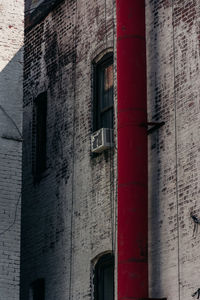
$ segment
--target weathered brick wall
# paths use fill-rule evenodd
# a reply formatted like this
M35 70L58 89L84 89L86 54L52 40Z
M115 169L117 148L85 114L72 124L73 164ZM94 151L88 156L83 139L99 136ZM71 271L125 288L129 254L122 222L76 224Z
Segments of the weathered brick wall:
M114 223L116 180L116 148L96 156L91 155L90 146L90 138L92 130L92 60L105 49L113 46L113 1L69 0L62 2L37 25L26 33L25 48L24 97L24 121L23 178L22 225L21 300L27 299L29 287L32 281L38 278L45 278L46 299L91 299L91 260L102 252L113 250L115 246ZM39 183L34 183L34 178L32 172L32 158L34 150L32 146L33 124L33 101L42 91L47 91L47 169Z
M23 55L24 15L24 1L8 0L10 1L2 0L0 4L0 97L0 300L10 299L9 300L19 299L19 283L20 249L20 217L21 195L21 168L22 148L21 144L22 120L23 84Z
M64 299L73 295L74 299L90 298L91 290L90 282L91 260L101 252L112 249L112 222L114 215L111 208L114 204L116 177L116 159L114 151L92 158L90 151L90 144L92 105L92 73L91 62L93 58L106 48L113 46L113 18L112 1L101 2L85 1L66 1L55 9L39 24L26 34L24 98L24 162L23 174L24 178L22 229L22 299L27 299L29 286L32 281L41 277L45 278L47 299ZM196 1L155 1L146 0L148 84L148 121L165 121L165 126L149 136L149 227L150 297L166 297L170 299L191 299L191 294L198 290L199 234L193 235L193 223L189 214L193 213L200 217L198 201L199 189L198 171L199 161L198 155L199 143L198 131L199 111L199 20L200 4ZM33 100L40 93L47 90L48 95L47 144L47 170L39 184L34 184L32 172L32 125Z
M172 1L160 0L146 0L147 46L148 82L148 115L149 121L165 121L165 125L160 129L149 136L149 249L150 271L150 296L155 297L166 297L171 300L184 299L192 299L192 295L199 287L199 261L200 231L193 237L193 228L194 224L190 216L191 212L200 218L200 209L199 196L200 190L199 169L200 159L199 150L200 146L199 131L200 118L199 107L200 92L199 85L200 76L199 72L200 64L199 55L200 45L199 41L200 35L199 27L200 17L200 2L196 0L176 0Z

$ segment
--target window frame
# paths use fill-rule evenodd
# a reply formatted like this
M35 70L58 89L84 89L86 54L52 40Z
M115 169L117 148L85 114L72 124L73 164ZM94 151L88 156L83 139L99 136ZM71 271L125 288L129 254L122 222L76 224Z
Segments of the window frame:
M105 68L111 65L114 69L114 65L113 63L114 59L113 56L113 52L109 51L111 52L106 53L102 58L97 61L96 60L93 64L93 87L94 91L93 96L93 132L97 131L98 129L102 128L102 119L101 115L110 110L112 111L112 118L111 122L112 126L106 128L110 128L113 129L114 123L114 82L113 83L112 100L112 104L103 109L101 109L102 97L101 95L103 91L104 82L102 73ZM113 80L114 81L114 77Z

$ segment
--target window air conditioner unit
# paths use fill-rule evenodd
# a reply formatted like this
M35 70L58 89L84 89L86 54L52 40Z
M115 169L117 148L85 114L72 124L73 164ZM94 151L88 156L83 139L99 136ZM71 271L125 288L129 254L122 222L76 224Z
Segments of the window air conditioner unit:
M112 147L113 147L114 143L113 138L113 129L107 128L102 128L92 134L91 137L91 151L94 153L99 153L103 151Z

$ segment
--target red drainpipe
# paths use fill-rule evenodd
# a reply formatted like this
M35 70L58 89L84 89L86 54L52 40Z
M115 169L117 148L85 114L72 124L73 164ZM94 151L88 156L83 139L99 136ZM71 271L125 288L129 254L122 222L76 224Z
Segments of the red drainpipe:
M148 263L147 254L148 232L148 206L147 183L148 178L147 171L147 130L144 125L147 121L146 80L146 62L145 39L145 0L117 0L117 58L118 114L118 300L148 298Z

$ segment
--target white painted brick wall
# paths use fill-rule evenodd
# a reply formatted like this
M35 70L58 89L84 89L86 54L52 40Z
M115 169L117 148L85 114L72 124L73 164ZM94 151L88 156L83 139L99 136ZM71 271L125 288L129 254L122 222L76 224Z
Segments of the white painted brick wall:
M90 137L92 130L92 61L100 52L109 47L113 46L113 9L111 0L103 1L86 0L76 1L70 1L66 0L53 11L38 25L27 33L25 45L24 120L24 159L23 176L24 180L22 214L22 300L27 300L30 283L36 279L41 277L45 278L46 288L46 298L50 300L57 299L61 300L70 299L91 299L91 262L94 257L107 250L112 250L112 221L114 224L114 209L110 212L116 198L116 149L95 157L91 157L90 146ZM47 170L39 184L33 184L32 167L32 115L33 101L37 95L46 90L48 94L47 141ZM76 62L73 61L77 50Z
M165 126L149 136L149 231L150 293L151 297L166 297L171 300L182 299L186 300L193 299L191 295L199 288L199 254L200 232L193 238L193 224L189 213L194 213L200 218L199 192L200 194L199 171L200 156L199 151L200 142L199 137L199 125L200 121L199 104L200 94L199 83L200 75L199 70L200 66L199 53L200 48L199 37L200 1L180 0L168 1L146 0L146 6L148 83L148 115L149 121L165 121Z
M23 14L24 10L24 1L20 0L1 0L0 3L0 300L19 300L20 253L20 222L21 192L21 172L22 146L20 141L16 141L16 139L22 139L18 131L22 132L22 111L23 89L23 40L24 18Z

